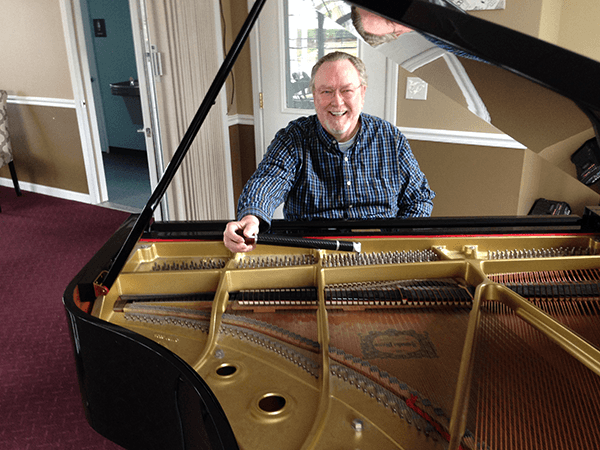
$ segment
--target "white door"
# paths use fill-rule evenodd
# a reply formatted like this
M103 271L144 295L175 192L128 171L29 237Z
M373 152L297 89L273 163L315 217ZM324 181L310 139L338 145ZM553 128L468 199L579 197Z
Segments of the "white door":
M144 125L140 132L144 133L147 152L150 181L151 189L155 189L165 168L160 132L158 107L155 84L162 75L162 66L160 54L154 44L150 41L150 37L145 0L129 0L137 68L140 93L140 100ZM155 220L165 220L168 216L168 197L164 196L154 214Z
M364 112L395 122L397 79L397 65L328 18L319 18L318 14L312 6L313 2L304 0L267 0L259 19L252 43L253 85L255 100L255 126L257 163L261 160L269 144L276 132L298 117L315 113L312 103L312 96L309 89L301 90L314 64L318 58L318 52L314 44L316 31L321 29L328 37L324 45L327 52L333 49L339 49L358 56L364 61L367 67L368 83Z

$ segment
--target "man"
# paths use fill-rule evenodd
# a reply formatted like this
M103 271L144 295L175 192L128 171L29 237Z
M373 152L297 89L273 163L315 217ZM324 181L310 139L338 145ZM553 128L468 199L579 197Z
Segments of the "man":
M284 215L287 220L336 219L364 219L430 216L434 194L412 153L404 135L392 124L362 112L367 85L366 69L360 59L343 52L333 52L321 58L313 68L311 76L311 89L313 93L316 115L299 118L277 133L261 163L246 185L238 202L238 221L228 223L224 235L224 243L233 253L253 250L255 245L244 240L256 235L261 225L269 227L275 208L284 201Z

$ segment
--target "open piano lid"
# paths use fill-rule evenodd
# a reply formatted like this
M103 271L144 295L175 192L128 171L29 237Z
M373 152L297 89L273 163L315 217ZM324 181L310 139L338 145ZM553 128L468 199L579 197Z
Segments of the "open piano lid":
M600 63L594 60L541 40L470 15L446 0L397 0L393 2L385 0L354 0L350 2L319 0L313 3L316 10L328 11L331 19L336 20L327 4L340 4L349 12L350 4L371 11L395 22L408 26L429 40L433 40L459 54L463 52L474 58L506 70L553 91L570 100L580 108L589 119L595 132L596 140L600 142ZM152 195L140 214L106 275L98 281L97 287L104 293L108 292L143 232L147 230L155 210L162 198L221 89L255 23L266 0L256 0L247 18L187 131ZM546 218L533 217L473 218L438 218L353 222L347 227L354 229L362 227L378 228L409 229L413 232L419 229L431 230L440 227L455 229L482 225L488 230L511 226L555 226L584 228L596 220L585 221L573 216L553 217ZM316 221L307 227L321 233L328 227L326 222ZM383 44L386 56L394 58L393 44ZM282 230L294 228L283 224Z

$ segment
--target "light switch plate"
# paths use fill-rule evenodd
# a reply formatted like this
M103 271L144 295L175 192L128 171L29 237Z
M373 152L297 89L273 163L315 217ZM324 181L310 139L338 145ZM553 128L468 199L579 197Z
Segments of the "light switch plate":
M406 85L406 99L422 100L426 100L427 96L428 84L420 78L416 77L408 77Z

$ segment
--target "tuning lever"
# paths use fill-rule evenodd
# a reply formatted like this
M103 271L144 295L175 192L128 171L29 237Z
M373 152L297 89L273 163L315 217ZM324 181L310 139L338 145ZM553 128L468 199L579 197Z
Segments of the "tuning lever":
M322 239L304 238L275 235L265 234L267 235L256 235L250 238L256 243L268 245L295 247L340 251L355 252L361 252L361 242L344 241L329 239Z

